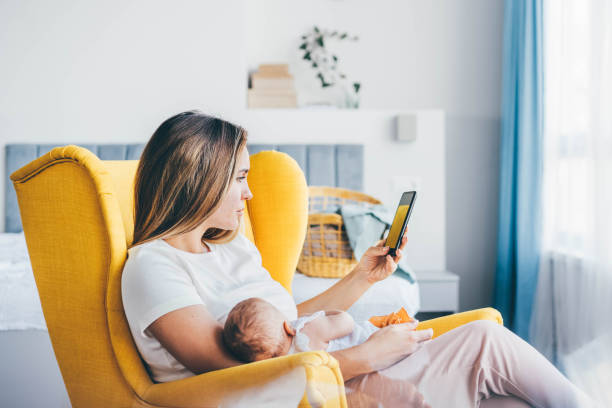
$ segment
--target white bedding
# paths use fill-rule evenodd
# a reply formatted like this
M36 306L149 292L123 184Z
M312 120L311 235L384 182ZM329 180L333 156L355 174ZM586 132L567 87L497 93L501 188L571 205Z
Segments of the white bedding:
M412 284L403 277L393 274L386 279L373 285L348 311L357 321L364 321L368 319L372 316L388 314L396 311L403 306L412 317L416 314L420 307L420 302L418 282ZM298 304L313 297L327 289L340 279L310 277L296 272L292 285L293 297Z
M23 233L0 233L0 330L15 330L34 329L47 330L28 256ZM393 275L373 286L348 310L355 319L360 321L367 320L370 316L387 314L396 311L403 306L412 317L419 311L420 303L418 283L412 284L400 276ZM313 297L322 292L339 280L336 279L308 277L296 271L292 286L293 296L297 304Z
M0 233L0 330L13 330L34 329L47 330L29 260L23 233Z

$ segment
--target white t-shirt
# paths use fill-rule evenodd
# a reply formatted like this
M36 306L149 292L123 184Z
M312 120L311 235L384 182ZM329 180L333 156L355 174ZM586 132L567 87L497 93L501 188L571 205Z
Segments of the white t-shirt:
M244 235L239 234L231 242L223 244L208 244L211 252L196 254L177 249L160 239L133 247L129 250L122 277L122 296L125 313L134 339L140 354L150 367L154 381L166 382L195 375L177 361L146 329L157 319L167 313L190 305L203 304L216 320L223 324L229 312L238 302L251 297L260 297L271 303L284 313L290 321L297 319L297 308L291 295L263 269L259 251Z

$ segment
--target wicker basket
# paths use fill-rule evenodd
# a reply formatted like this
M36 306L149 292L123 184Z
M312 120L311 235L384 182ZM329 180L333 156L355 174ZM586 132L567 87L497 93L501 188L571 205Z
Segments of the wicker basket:
M341 215L332 213L325 213L326 210L334 209L343 204L365 203L376 204L382 204L379 200L360 192L340 188L312 186L309 189L309 212L307 232L302 253L299 260L297 268L303 274L314 277L337 278L343 277L349 273L357 263L348 239Z

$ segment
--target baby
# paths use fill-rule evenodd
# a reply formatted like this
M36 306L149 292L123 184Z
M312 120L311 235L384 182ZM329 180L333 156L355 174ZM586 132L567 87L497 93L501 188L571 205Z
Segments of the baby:
M266 301L259 298L249 298L237 304L230 312L225 323L223 334L225 345L240 361L251 362L281 356L293 353L314 350L324 350L330 352L351 347L363 343L380 327L390 324L413 321L402 308L400 312L385 316L375 317L366 322L356 324L349 313L337 310L321 311L299 318L292 322L288 322L282 312Z

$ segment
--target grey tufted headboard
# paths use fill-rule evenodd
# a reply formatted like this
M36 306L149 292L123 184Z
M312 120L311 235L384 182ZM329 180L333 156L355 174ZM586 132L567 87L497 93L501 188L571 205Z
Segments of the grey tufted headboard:
M305 173L308 185L334 186L361 191L363 186L363 146L355 144L332 145L264 144L248 144L249 154L254 154L263 150L275 150L286 153L295 159ZM6 154L5 223L5 232L20 232L22 228L15 190L9 178L11 173L57 146L67 143L53 145L49 144L40 145L32 144L7 144L5 150ZM144 144L78 144L91 151L103 160L138 160L144 147Z

